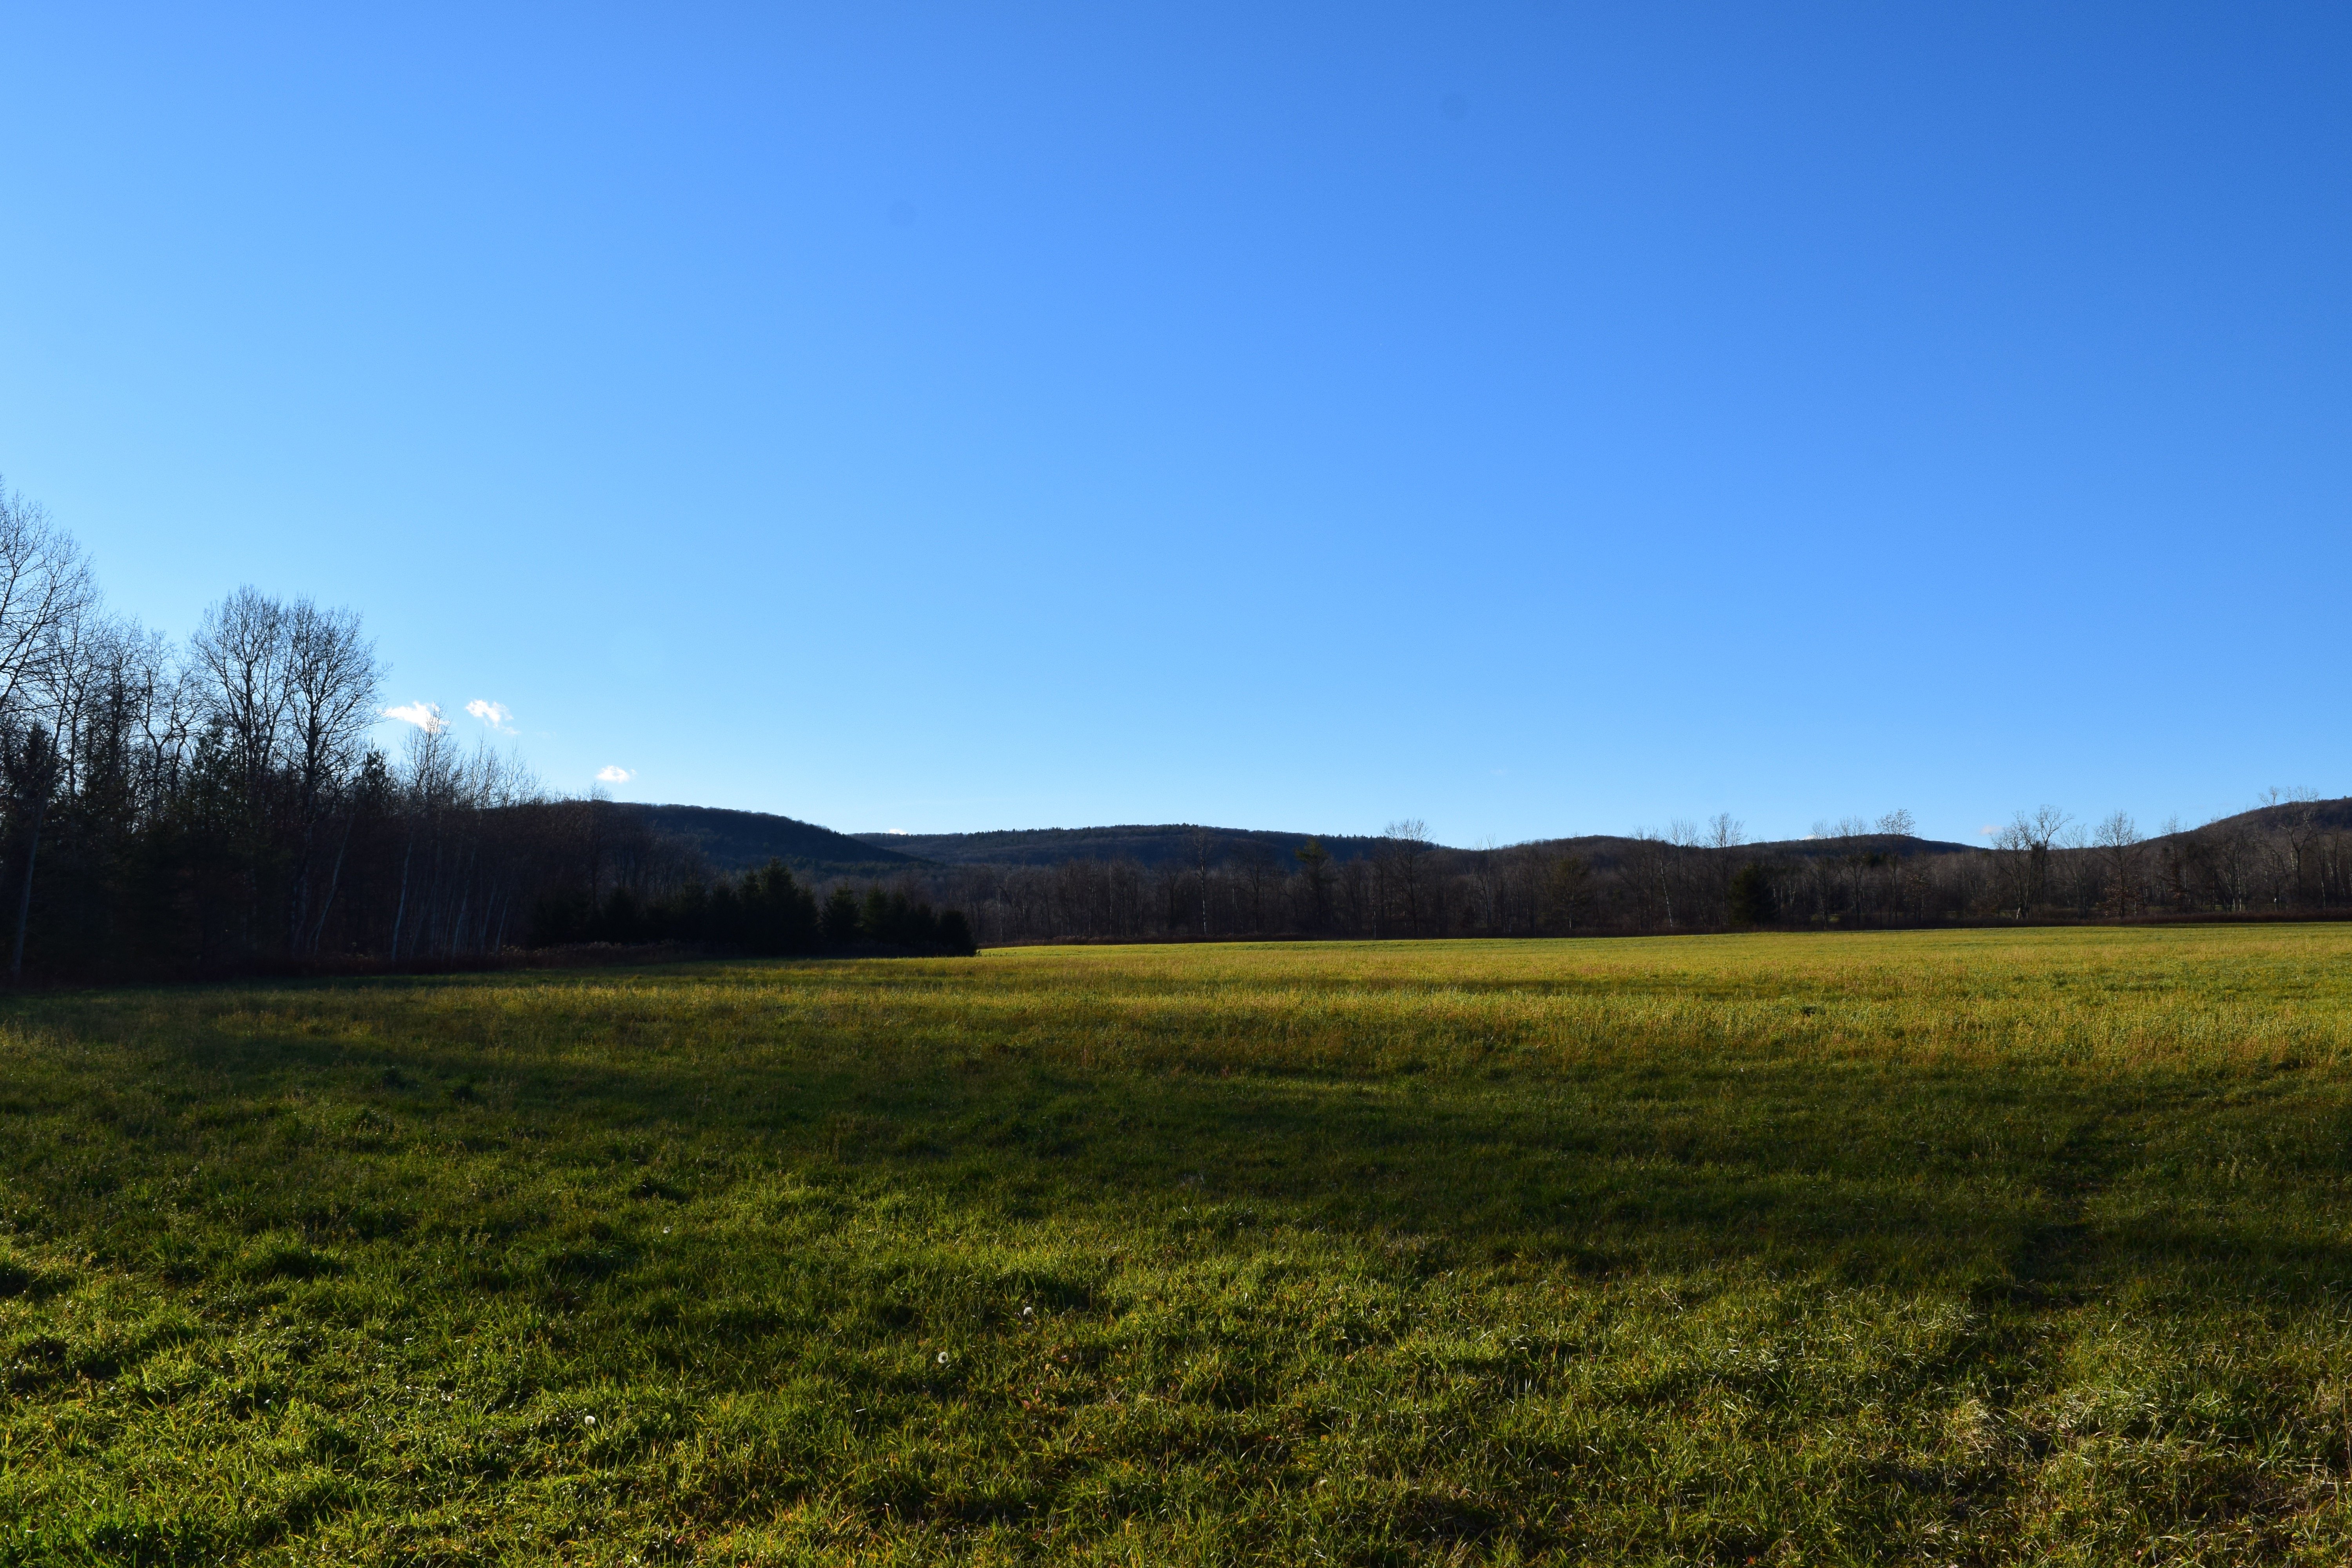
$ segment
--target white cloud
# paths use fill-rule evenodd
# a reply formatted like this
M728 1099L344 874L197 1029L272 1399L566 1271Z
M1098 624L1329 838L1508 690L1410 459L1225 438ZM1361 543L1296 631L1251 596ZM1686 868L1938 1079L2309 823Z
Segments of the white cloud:
M599 782L614 784L625 783L636 776L634 771L616 765L606 765L594 775Z
M423 701L416 702L382 710L382 717L411 724L429 733L438 733L447 727L437 704Z
M477 699L467 702L466 711L498 731L508 734L515 734L519 732L511 722L513 716L511 710L503 704L493 700Z

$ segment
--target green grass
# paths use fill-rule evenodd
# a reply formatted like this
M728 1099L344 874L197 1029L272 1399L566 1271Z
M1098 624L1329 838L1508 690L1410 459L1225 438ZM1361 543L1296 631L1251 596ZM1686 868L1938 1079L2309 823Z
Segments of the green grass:
M85 994L18 1000L0 1013L0 1563L2340 1563L2352 1556L2352 926L1547 942L1020 950L964 961L781 963Z

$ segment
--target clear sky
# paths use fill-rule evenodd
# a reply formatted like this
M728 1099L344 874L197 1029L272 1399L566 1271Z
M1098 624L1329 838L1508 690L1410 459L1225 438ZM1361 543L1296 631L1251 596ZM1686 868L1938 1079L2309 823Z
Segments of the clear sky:
M2201 818L2277 784L2352 794L2346 612L2352 531L2352 11L2339 5L915 5L0 6L0 472L89 545L114 605L177 634L238 583L359 607L395 669L387 702L502 703L523 756L553 788L626 768L621 796L776 810L846 829L947 830L1165 820L1357 833L1412 815L1450 843L1622 829L1729 810L1760 837L1907 805L1930 835L1967 840L2021 805Z

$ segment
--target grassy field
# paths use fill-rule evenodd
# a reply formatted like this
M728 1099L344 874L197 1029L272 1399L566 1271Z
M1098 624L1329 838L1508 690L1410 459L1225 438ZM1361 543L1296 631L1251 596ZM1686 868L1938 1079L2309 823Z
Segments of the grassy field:
M0 1021L0 1563L2341 1563L2352 1558L2352 926L1495 943L1028 949L958 961L793 963L66 994L7 1002Z

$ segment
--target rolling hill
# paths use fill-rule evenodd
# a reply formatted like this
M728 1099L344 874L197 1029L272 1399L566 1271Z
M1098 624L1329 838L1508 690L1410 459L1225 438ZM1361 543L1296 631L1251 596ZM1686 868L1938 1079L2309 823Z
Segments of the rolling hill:
M932 864L915 855L878 846L818 826L782 816L731 809L676 805L627 805L614 807L641 820L661 836L688 844L698 850L714 870L730 874L763 865L771 858L780 859L797 873L815 877L881 877Z
M1195 855L1192 825L1130 825L1087 828L1055 828L937 835L861 833L853 837L876 847L887 847L943 865L1047 866L1075 859L1131 860L1148 867L1189 864ZM1260 852L1286 861L1309 837L1318 837L1337 861L1370 856L1381 841L1379 837L1211 827L1212 859L1219 864Z
M861 833L852 837L877 848L887 847L942 865L1052 865L1073 859L1129 859L1149 867L1188 864L1195 855L1192 825L1159 825L937 835ZM1384 841L1381 837L1210 827L1213 861L1221 864L1264 852L1285 863L1308 837L1317 837L1338 862L1371 856ZM1801 858L1863 853L1941 856L1976 852L1977 847L1890 835L1872 835L1848 839L1804 839L1742 847L1757 854ZM1626 836L1596 835L1542 841L1539 847L1613 862L1638 841ZM1438 846L1444 855L1469 853L1455 847Z
M2299 830L2345 831L2352 828L2352 796L2327 799L2286 802L2259 806L2186 830L2186 834L2242 831L2258 833L2288 832Z
M880 879L902 872L961 866L1051 866L1072 860L1127 860L1150 868L1189 865L1196 855L1194 824L1162 824L940 834L844 833L780 815L682 805L623 805L662 835L694 846L716 871L737 872L777 858L804 876ZM1263 857L1287 868L1299 846L1314 837L1340 862L1371 857L1385 841L1377 837L1208 826L1213 863L1223 865ZM1741 845L1743 853L1759 858L1806 859L1862 854L1937 858L1983 853L1986 846L1874 833L1847 838L1804 838ZM2183 838L2232 831L2267 833L2303 827L2352 829L2352 798L2266 805L2182 832ZM1536 841L1531 847L1581 856L1601 868L1620 863L1641 841L1625 835L1586 835ZM1471 853L1457 847L1435 846L1448 858Z

